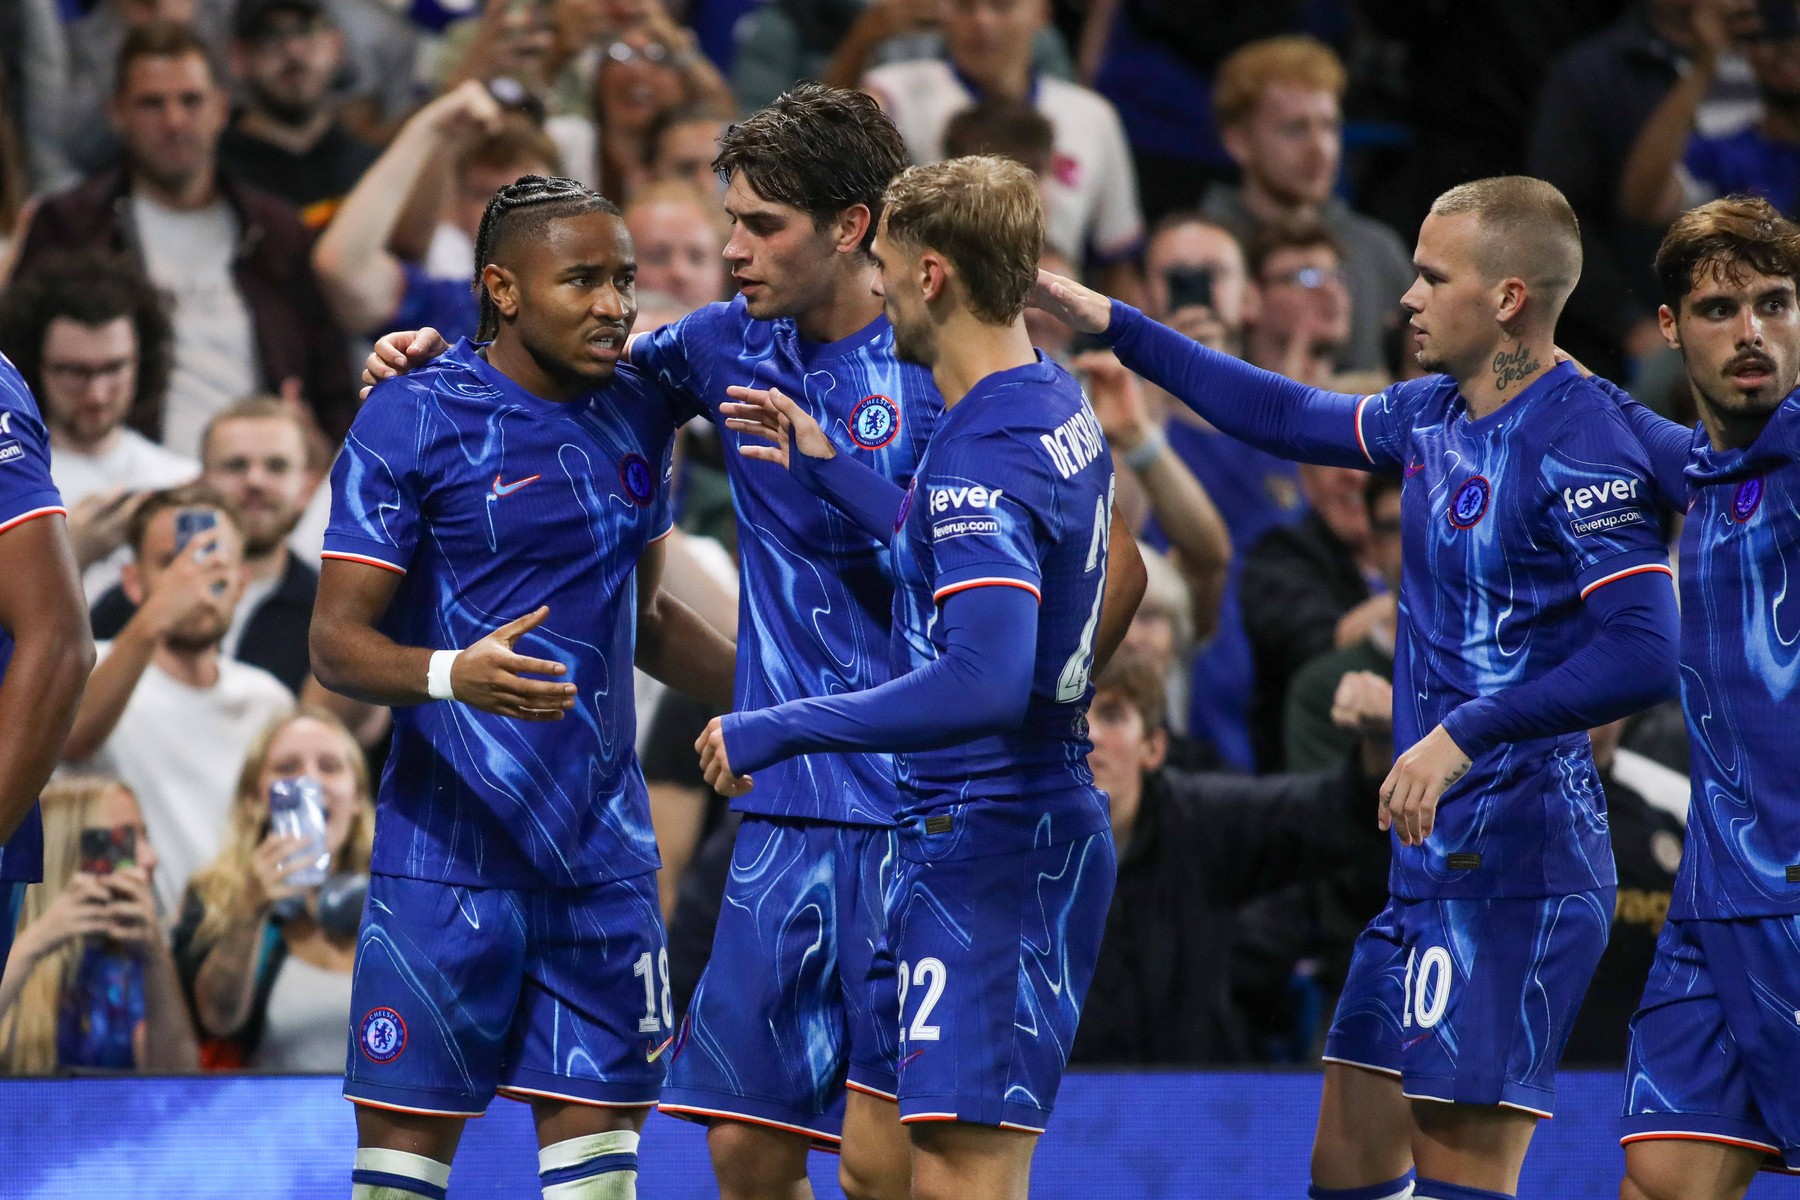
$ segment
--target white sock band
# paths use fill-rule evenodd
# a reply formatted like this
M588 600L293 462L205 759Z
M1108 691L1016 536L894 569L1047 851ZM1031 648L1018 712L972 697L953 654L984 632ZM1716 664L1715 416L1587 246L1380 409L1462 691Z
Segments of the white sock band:
M358 1148L352 1178L352 1200L396 1200L404 1196L416 1196L431 1200L445 1200L450 1164L407 1152L381 1148Z
M619 1130L568 1139L539 1149L540 1178L544 1200L635 1200L635 1182L637 1177L639 1134L628 1130Z

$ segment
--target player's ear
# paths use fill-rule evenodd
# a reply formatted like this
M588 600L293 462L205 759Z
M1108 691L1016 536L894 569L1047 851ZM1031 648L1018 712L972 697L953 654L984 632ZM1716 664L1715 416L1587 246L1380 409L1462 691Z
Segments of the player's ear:
M1679 350L1681 345L1675 313L1666 304L1660 306L1658 312L1658 320L1660 332L1671 348Z
M841 253L853 253L861 250L870 231L872 223L872 215L868 206L859 203L852 205L841 212L833 225L834 249Z
M950 286L951 273L948 261L940 254L927 250L920 255L916 265L916 273L923 299L928 303L936 302L946 294Z
M127 599L135 606L141 606L146 597L142 572L137 562L134 558L121 565L120 586Z
M497 264L489 263L483 267L482 276L484 285L500 314L509 319L516 316L519 306L517 280L511 271Z
M1530 295L1528 285L1519 277L1509 277L1500 281L1497 287L1497 305L1496 316L1498 323L1504 327L1511 327L1517 322L1524 310Z

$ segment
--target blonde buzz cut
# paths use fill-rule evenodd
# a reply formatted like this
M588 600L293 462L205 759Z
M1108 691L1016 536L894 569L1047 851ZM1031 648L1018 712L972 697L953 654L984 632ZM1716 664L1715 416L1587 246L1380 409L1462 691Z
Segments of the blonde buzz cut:
M969 309L983 322L1005 326L1020 318L1035 280L1044 245L1046 221L1037 179L1029 169L1010 159L985 155L963 157L908 168L889 184L884 202L885 240L915 252L930 250L942 255L952 264Z
M1479 221L1481 232L1476 262L1483 275L1493 280L1516 276L1526 283L1532 295L1545 302L1545 312L1553 324L1579 280L1583 262L1579 222L1565 196L1553 184L1528 176L1503 176L1471 181L1448 190L1433 203L1430 214L1442 218L1471 214Z

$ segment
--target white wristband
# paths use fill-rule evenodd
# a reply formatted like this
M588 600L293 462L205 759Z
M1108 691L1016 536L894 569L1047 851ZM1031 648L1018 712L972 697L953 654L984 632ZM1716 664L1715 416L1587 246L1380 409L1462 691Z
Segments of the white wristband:
M430 697L435 700L454 700L451 676L453 664L461 650L440 650L432 653L429 662L427 676L427 690Z

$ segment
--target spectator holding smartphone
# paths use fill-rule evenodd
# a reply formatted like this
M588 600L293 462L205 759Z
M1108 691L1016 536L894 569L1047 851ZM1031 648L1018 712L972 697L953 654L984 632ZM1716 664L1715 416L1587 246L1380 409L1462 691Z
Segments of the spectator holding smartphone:
M271 720L290 711L294 698L272 674L225 656L220 649L244 590L244 534L238 514L218 492L198 484L155 493L137 511L131 526L132 560L121 581L137 612L113 640L96 644L98 659L62 755L66 762L88 761L123 780L136 793L163 864L155 886L164 910L172 913L190 876L218 853L227 824L235 779L255 735Z
M95 776L67 776L52 783L41 796L44 836L44 879L28 888L21 927L0 986L0 1073L42 1076L71 1066L164 1072L195 1069L197 1045L171 952L159 920L151 881L159 860L145 831L142 813L131 791L114 780Z
M336 718L324 710L304 708L267 726L252 747L240 774L223 853L191 879L174 939L183 980L192 995L208 1067L241 1066L284 1072L341 1071L357 930L373 838L374 818L367 767L355 739ZM270 791L280 780L313 780L322 794L325 812L323 848L331 860L324 882L300 885L319 856L305 839L276 832L270 819Z

